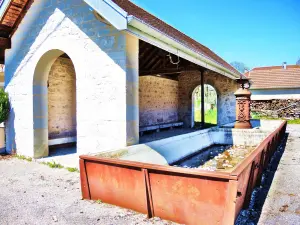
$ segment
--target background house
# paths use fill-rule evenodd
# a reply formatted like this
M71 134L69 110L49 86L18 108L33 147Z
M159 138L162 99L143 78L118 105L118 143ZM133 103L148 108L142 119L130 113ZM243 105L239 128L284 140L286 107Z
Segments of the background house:
M253 69L245 74L252 82L251 90L252 94L251 99L254 100L260 100L283 99L300 99L300 65L287 65L285 64L281 66L262 67L258 67Z
M251 90L252 94L251 99L252 100L251 109L254 112L260 113L267 116L289 118L299 118L300 114L300 65L287 65L284 62L282 66L260 67L255 68L245 74L252 82Z

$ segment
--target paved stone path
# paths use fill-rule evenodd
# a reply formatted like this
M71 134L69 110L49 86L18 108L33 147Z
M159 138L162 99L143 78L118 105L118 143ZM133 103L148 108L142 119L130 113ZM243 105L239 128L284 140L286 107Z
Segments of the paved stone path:
M273 225L277 224L292 225L296 225L300 224L300 125L288 125L287 130L289 134L288 139L285 150L282 156L273 180L272 184L265 202L263 208L261 216L258 224L263 225Z

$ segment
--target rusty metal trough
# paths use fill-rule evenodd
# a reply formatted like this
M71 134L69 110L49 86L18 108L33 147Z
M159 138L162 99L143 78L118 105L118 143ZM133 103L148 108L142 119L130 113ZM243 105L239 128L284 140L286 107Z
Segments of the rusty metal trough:
M82 195L84 199L89 199L96 200L100 199L104 202L131 209L146 214L150 217L156 216L165 219L185 224L233 224L241 209L249 204L252 190L259 182L263 171L277 147L280 141L284 137L286 126L286 121L284 121L260 143L253 152L240 163L230 172L208 171L174 167L166 165L159 165L123 160L84 155L80 157L80 168Z

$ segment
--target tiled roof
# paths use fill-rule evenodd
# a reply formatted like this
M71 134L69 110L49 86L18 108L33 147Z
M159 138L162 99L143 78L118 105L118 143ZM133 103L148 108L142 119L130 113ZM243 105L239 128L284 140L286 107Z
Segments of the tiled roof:
M13 28L18 25L17 24L17 23L20 17L22 17L22 13L25 13L24 10L29 0L12 0L9 4L6 12L0 22L3 25Z
M285 70L282 66L262 67L255 68L245 74L253 83L251 89L263 89L286 88L300 88L300 65L288 65Z
M202 54L216 62L220 64L224 67L232 71L237 74L241 74L239 72L224 60L208 48L174 28L158 18L141 8L136 5L128 0L111 0L130 15L135 17L147 24L151 26L168 36L176 40L182 44L201 54Z
M208 48L189 37L166 23L151 14L128 0L111 0L116 4L130 15L131 15L149 25L168 36L174 39L183 45L193 50L198 53L203 55L209 58L222 66L235 73L241 75L238 71ZM33 1L34 0L12 0L5 15L0 22L1 24L9 27L16 28Z

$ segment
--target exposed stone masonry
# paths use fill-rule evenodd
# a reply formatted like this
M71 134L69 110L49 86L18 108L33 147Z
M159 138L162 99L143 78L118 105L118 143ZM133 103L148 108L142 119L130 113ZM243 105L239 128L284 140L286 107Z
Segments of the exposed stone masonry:
M235 81L224 76L211 71L207 71L204 75L204 83L213 86L216 90L218 96L217 99L218 125L234 122L235 120L235 98L234 93L237 89L237 85ZM184 122L185 127L191 127L192 109L192 94L196 87L201 84L201 75L200 71L187 71L180 74L179 79L179 119Z
M140 126L154 125L163 123L176 122L178 121L178 81L159 77L153 76L143 76L139 78L139 108L140 122Z
M10 117L6 124L7 140L7 152L16 151L20 154L32 157L43 157L48 155L48 106L47 85L48 71L56 58L61 54L66 53L71 59L76 70L77 142L77 153L82 154L92 152L106 151L115 148L122 148L129 144L138 144L138 38L120 31L96 17L90 7L82 0L70 0L56 1L41 0L34 1L12 38L12 48L5 53L6 63L5 79L6 89L10 96L11 110Z
M49 139L67 137L72 137L76 136L76 80L75 69L71 60L67 58L61 58L61 57L56 60L51 68L49 75L48 82L48 119Z

